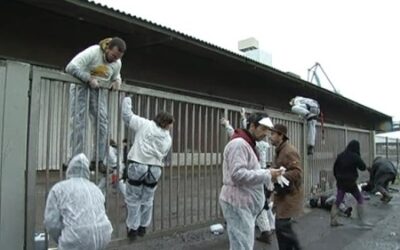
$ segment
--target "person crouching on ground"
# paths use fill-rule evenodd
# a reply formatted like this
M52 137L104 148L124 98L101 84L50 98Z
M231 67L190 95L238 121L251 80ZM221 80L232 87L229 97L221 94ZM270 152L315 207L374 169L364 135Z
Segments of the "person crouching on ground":
M378 190L382 195L381 201L384 203L388 203L391 201L392 197L388 190L389 182L393 184L396 179L397 174L397 170L393 163L389 160L382 157L376 157L373 162L372 168L368 168L370 175L370 179L367 185L362 188L365 191L369 191L372 193L376 193Z
M72 158L68 165L66 175L67 179L56 184L52 187L48 195L46 205L44 216L44 224L49 234L57 244L59 249L65 250L84 249L100 250L106 248L111 239L112 230L112 226L105 212L105 199L103 193L94 183L89 180L90 173L89 168L89 161L85 155L81 153Z

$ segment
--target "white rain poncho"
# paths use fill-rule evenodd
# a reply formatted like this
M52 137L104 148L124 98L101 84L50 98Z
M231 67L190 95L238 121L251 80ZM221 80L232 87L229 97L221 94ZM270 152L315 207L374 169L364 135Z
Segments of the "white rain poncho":
M261 232L273 230L275 229L275 220L274 215L271 210L272 209L267 210L263 209L257 217L255 223L259 228ZM264 169L267 167L267 163L270 162L270 147L269 143L264 140L256 142L256 149L259 156L259 162L262 169ZM232 136L234 132L234 128L230 124L228 120L221 120L223 121L222 125L224 126L227 133L229 137L233 137ZM242 128L246 127L247 120L242 118L241 123ZM273 189L272 181L267 188L272 191Z
M269 144L266 140L256 141L256 148L259 158L259 160L261 168L265 169L267 167L267 163L271 161L270 156L270 152L271 148ZM226 131L229 137L233 137L232 136L234 132L234 128L228 123L230 122L226 120L223 125L224 125ZM247 119L243 119L242 122L242 128L245 128L246 120Z
M248 250L252 250L254 243L254 230L256 217L262 210L265 202L264 189L263 185L269 185L271 181L271 175L269 170L261 169L256 155L250 145L243 138L237 138L230 141L225 148L224 152L223 171L223 186L219 198L224 217L227 222L227 230L229 238L231 250L241 249Z
M79 154L70 161L66 174L67 179L56 184L52 187L48 195L44 217L44 224L51 237L58 243L58 250L92 250L105 249L107 245L111 240L112 226L105 212L105 201L104 196L98 187L93 183L89 181L89 162L87 158L84 154Z

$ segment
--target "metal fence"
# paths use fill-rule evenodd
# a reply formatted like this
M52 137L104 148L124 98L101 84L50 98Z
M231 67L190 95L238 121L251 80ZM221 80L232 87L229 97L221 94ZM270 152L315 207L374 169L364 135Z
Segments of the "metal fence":
M124 137L132 142L134 137L122 123L120 111L121 98L130 95L133 99L133 110L136 114L151 119L161 110L169 111L176 119L171 132L173 139L172 149L167 159L154 201L153 220L150 231L157 232L176 229L191 225L208 223L222 218L218 201L219 192L222 184L222 153L228 138L219 122L222 117L228 118L234 127L240 127L240 107L223 103L134 86L134 82L123 86L121 92L110 92L106 89L102 89L107 97L109 128L108 138L116 140L121 152ZM42 223L46 197L49 190L54 184L66 177L60 165L67 162L70 156L71 110L71 98L74 93L70 87L81 85L75 79L61 72L37 67L32 67L31 110L29 124L29 141L27 187L27 238L28 246L33 246L32 234L45 231ZM328 188L333 186L331 171L335 157L345 146L350 139L360 139L363 159L369 162L373 151L370 132L366 131L329 125L325 126L325 144L321 143L321 129L318 130L316 150L313 157L306 157L305 132L304 121L295 116L267 110L274 123L281 123L287 126L291 143L299 150L304 168L305 191L308 195L312 186ZM109 178L106 178L106 210L114 229L113 240L126 238L125 220L126 216L123 196ZM85 133L85 152L89 158L93 158L94 139L96 135L96 129L88 129ZM102 175L96 171L91 178L97 184ZM274 148L271 147L268 159L272 159ZM90 122L90 117L86 114L86 121ZM255 111L249 108L249 112Z
M380 156L386 158L390 160L398 167L400 166L400 141L399 139L384 137L378 135L375 137L376 151L376 156Z
M360 144L361 157L367 165L371 163L374 156L373 137L373 133L370 131L338 126L330 125L325 124L323 129L324 131L324 141L322 137L322 130L321 125L317 126L317 132L314 156L308 158L309 175L305 177L310 179L308 187L313 189L317 189L324 192L334 189L335 181L333 174L333 166L337 155L343 151L348 143L352 140L358 140ZM368 174L365 171L360 173L360 180L366 180ZM306 194L310 194L311 190L306 190Z

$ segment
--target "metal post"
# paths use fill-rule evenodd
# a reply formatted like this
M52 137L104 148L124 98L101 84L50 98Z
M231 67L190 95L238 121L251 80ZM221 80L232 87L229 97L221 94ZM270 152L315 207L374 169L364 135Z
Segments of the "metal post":
M188 115L189 117L188 110L188 103L185 103L184 123L184 178L183 199L183 206L184 214L183 212L184 218L184 225L187 225L187 199L187 187L188 169L188 165L187 167L188 161L187 162L188 152Z
M180 205L180 199L179 201L180 195L180 171L181 163L180 165L181 151L181 135L182 137L181 128L181 122L182 108L182 104L180 101L178 104L178 126L177 135L178 139L177 162L177 182L176 195L177 219L177 225L179 225L180 219L180 215L179 211Z
M191 223L195 222L194 221L194 186L195 172L194 163L195 139L195 123L196 125L195 118L195 104L192 104L192 112L191 128L192 126L191 135L191 185L190 189L191 211Z
M175 141L173 141L173 143L171 151L171 165L169 168L169 183L168 202L169 200L168 210L169 228L173 227L172 226L172 216L171 216L173 212L172 211L172 183L174 178L173 177L173 167L174 169L173 163L174 147ZM173 117L174 115L174 101L171 101L171 107L170 111ZM171 137L174 138L174 129L171 130ZM176 123L178 122L178 119L175 119L175 123ZM175 125L174 123L174 127L175 127Z
M40 86L41 77L37 72L33 71L30 90L31 92L29 103L29 121L28 140L27 144L29 147L27 154L27 159L26 163L27 167L26 182L26 200L25 207L26 211L25 234L25 248L28 250L35 250L34 240L36 217L36 176L39 158L39 133L41 112L44 112L40 109L41 91L41 84ZM4 242L0 242L1 246L7 249L19 249L14 247L10 247ZM9 231L13 224L8 224L6 230L1 229L0 231L13 233ZM16 243L16 241L10 241L8 238L7 242L12 242Z
M386 153L385 151L386 155L386 159L390 158L387 156L389 156L388 147L389 149L388 144L388 137L386 137L385 139L386 151L385 149Z
M303 168L304 188L303 186L305 196L308 198L308 196L309 196L312 184L311 185L310 179L312 182L312 176L310 176L309 161L308 155L307 152L307 130L306 121L303 120L301 124L302 124L302 134L303 134L302 138L302 142L303 162Z
M197 170L198 174L197 187L197 221L200 221L200 191L201 171L201 155L202 149L201 145L202 133L202 106L199 106L198 115L198 163Z
M215 140L214 129L215 126L214 115L215 108L211 108L211 116L210 120L211 124L210 133L210 155L211 153L210 160L210 177L209 181L210 181L209 185L210 191L210 207L209 205L210 211L210 218L212 218L213 210L212 212L213 198L213 184L212 186L214 167L214 144Z
M207 181L206 183L207 177L207 172L208 164L207 166L208 146L208 107L205 107L204 126L204 151L204 173L203 188L204 194L203 192L204 198L203 204L204 220L208 219L207 218L207 212L206 214L207 208L206 209L207 201Z
M397 166L399 166L399 139L396 139L396 158Z

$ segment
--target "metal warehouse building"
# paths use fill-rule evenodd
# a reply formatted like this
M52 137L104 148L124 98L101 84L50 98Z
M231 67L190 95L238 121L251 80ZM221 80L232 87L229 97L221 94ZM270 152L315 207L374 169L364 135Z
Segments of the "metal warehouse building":
M167 233L178 229L194 227L222 219L217 200L222 180L222 154L227 137L219 124L220 118L227 117L236 128L239 124L239 109L244 106L250 111L265 111L277 122L287 125L290 140L301 152L304 169L305 190L308 195L315 184L324 190L333 188L332 166L337 154L342 151L349 140L358 139L361 144L361 153L364 160L369 164L375 156L374 131L390 131L392 126L391 117L283 72L189 36L139 18L84 0L18 0L13 1L2 1L0 5L0 25L2 34L0 50L0 189L0 245L6 249L34 249L34 234L45 231L42 225L45 197L52 185L65 177L60 165L67 160L69 144L69 108L70 86L81 83L63 72L63 68L75 54L108 36L120 36L127 42L128 50L123 58L122 75L125 83L119 93L107 93L109 106L110 136L120 144L129 135L121 122L120 111L120 100L124 95L134 96L134 110L140 115L151 118L161 109L171 111L176 119L173 131L173 148L156 194L152 233ZM306 127L303 121L290 113L289 99L297 95L306 96L318 100L325 115L325 143L322 143L320 126L318 130L315 154L309 158L305 153L305 137ZM123 244L126 233L124 224L125 212L121 195L108 183L107 196L107 212L114 227L113 244ZM97 172L93 177L96 182L100 176Z

